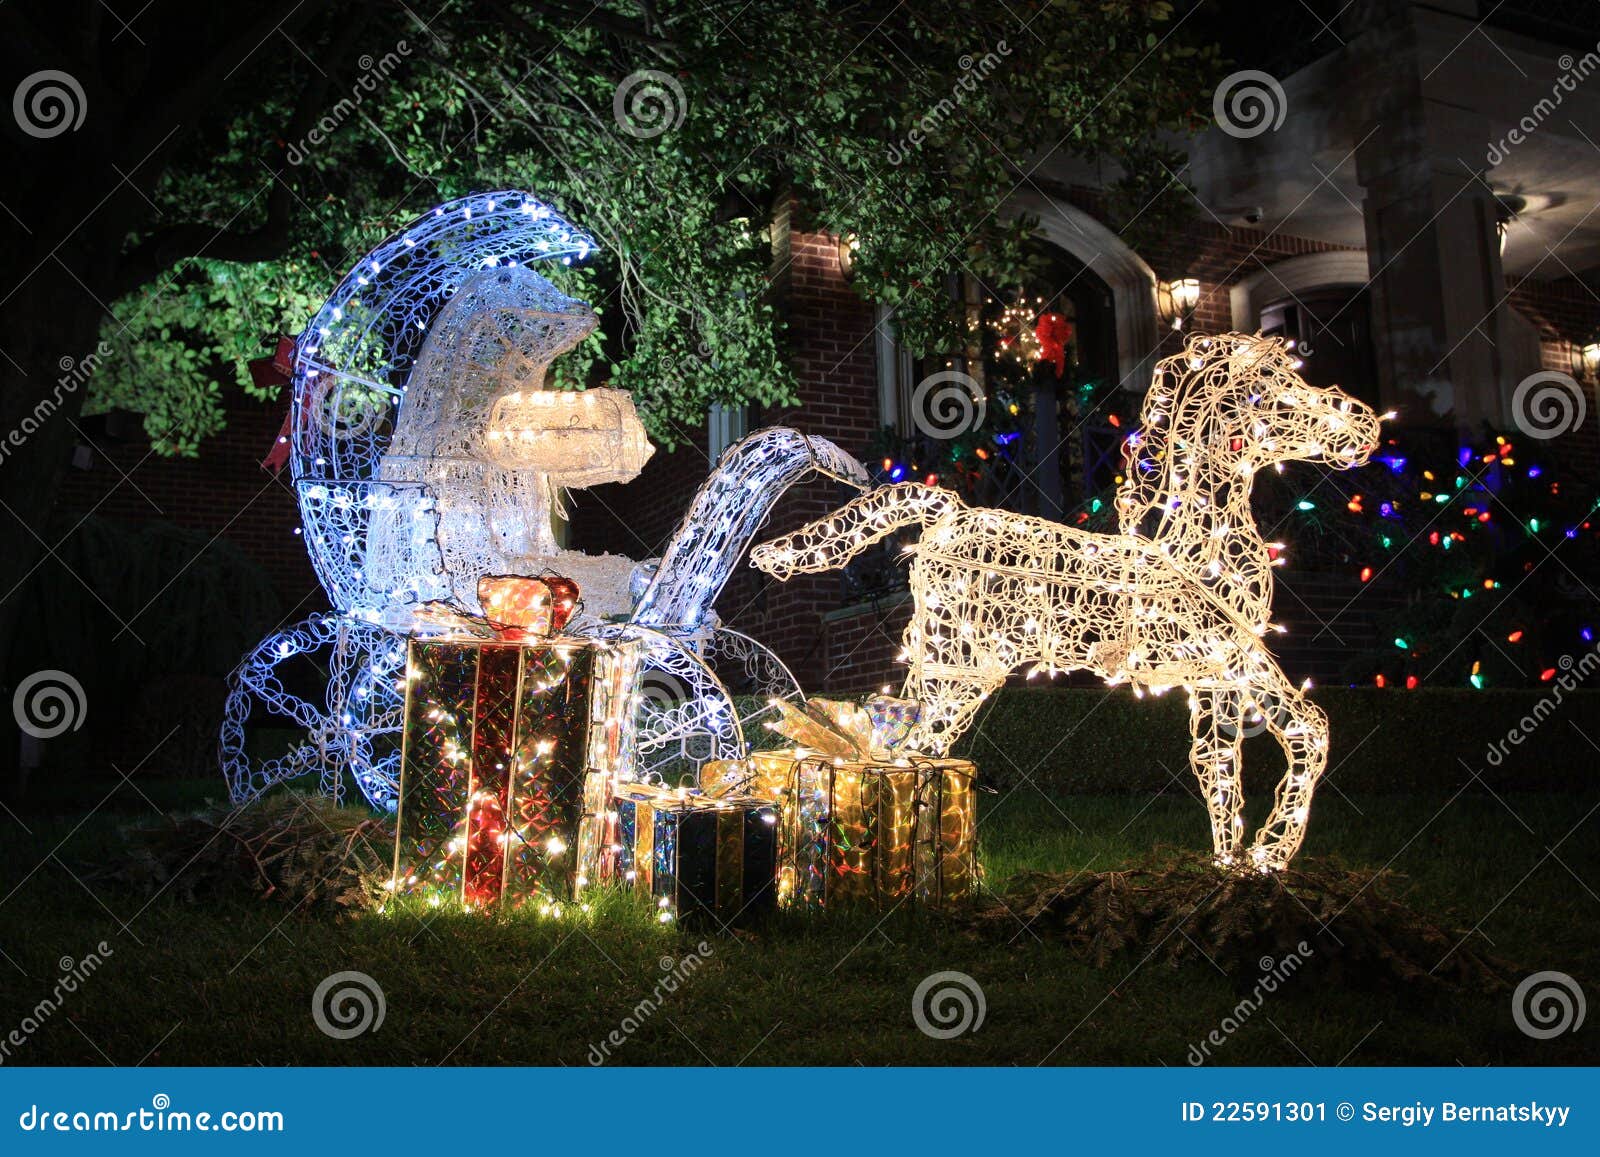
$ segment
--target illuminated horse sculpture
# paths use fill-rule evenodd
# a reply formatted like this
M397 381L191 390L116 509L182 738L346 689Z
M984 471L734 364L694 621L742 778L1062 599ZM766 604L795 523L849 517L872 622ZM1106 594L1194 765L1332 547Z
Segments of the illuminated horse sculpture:
M1143 432L1129 437L1130 470L1118 500L1121 534L1089 533L1035 517L967 506L951 491L906 483L863 494L833 514L752 551L752 563L777 577L836 568L870 544L911 523L923 527L921 539L909 547L914 611L903 640L910 668L905 693L923 703L923 717L907 745L942 754L971 723L981 702L1018 668L1049 672L1079 669L1158 693L1180 685L1190 692L1191 760L1210 811L1216 860L1268 870L1284 867L1302 843L1314 785L1327 764L1328 730L1325 714L1286 679L1261 640L1269 629L1273 557L1250 515L1250 495L1256 471L1291 460L1322 461L1338 469L1362 465L1379 442L1379 418L1340 391L1312 388L1296 372L1299 363L1280 340L1232 334L1190 339L1184 352L1161 363L1142 410ZM1269 816L1244 861L1240 745L1249 723L1265 724L1289 763Z

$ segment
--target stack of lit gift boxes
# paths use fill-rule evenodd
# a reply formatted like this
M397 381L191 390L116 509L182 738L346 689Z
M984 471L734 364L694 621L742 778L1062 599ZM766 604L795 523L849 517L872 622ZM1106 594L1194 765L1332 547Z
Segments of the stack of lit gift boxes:
M628 726L640 662L638 644L563 634L578 594L568 579L488 577L480 584L481 617L432 608L409 641L393 890L397 895L484 909L528 906L555 915L600 883L628 884L651 896L661 919L703 919L725 925L750 922L783 905L801 908L953 902L971 893L976 883L974 766L965 760L925 758L900 748L915 719L916 705L882 697L861 705L816 699L800 707L778 702L775 728L795 745L702 766L698 787L671 787L631 781Z

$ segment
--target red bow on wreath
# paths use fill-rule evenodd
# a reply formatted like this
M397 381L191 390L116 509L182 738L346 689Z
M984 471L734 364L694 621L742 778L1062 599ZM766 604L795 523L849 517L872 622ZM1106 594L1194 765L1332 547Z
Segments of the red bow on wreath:
M1072 341L1074 330L1073 323L1062 314L1052 311L1040 315L1035 324L1035 333L1039 346L1040 360L1053 362L1058 379L1065 376L1067 356L1065 347Z

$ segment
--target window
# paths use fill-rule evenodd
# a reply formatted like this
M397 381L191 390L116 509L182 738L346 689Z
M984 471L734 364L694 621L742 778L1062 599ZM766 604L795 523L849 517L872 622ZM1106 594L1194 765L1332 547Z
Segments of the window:
M1260 327L1265 335L1294 339L1304 364L1300 372L1307 382L1319 388L1337 386L1362 401L1380 409L1368 294L1364 288L1327 287L1299 292L1295 298L1268 305L1261 310Z

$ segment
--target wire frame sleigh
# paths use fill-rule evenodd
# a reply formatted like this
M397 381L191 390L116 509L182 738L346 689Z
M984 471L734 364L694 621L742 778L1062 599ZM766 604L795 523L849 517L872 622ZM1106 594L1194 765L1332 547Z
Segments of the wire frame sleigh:
M591 237L525 192L472 195L440 206L391 236L354 266L298 338L292 383L290 461L307 550L332 608L273 633L245 656L231 677L220 741L220 761L232 800L242 804L281 782L312 775L338 799L352 782L371 806L388 811L396 804L406 627L417 604L443 598L475 611L479 575L555 570L577 580L589 609L567 632L638 644L642 656L631 707L631 774L658 781L705 760L745 754L745 732L772 700L800 697L795 677L762 643L720 625L711 607L745 547L787 487L817 473L863 489L868 479L862 466L827 440L781 428L758 431L729 448L693 499L660 560L649 562L561 549L548 522L564 478L582 486L601 479L575 453L570 473L522 468L515 444L500 442L506 423L538 421L546 367L595 328L594 313L532 271L537 263L581 261L599 248ZM271 719L299 736L279 753L260 754L257 724ZM632 408L630 398L596 390L587 409ZM640 465L650 451L640 428L628 450ZM576 449L594 444L579 431L560 432Z

